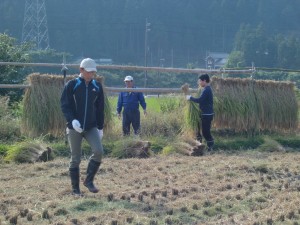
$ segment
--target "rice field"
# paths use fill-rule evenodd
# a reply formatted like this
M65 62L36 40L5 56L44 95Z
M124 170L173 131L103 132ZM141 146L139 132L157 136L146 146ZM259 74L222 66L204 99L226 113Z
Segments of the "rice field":
M248 225L263 224L287 225L300 223L300 183L299 164L300 156L299 152L293 152L277 151L273 152L251 151L245 151L240 153L228 154L220 152L216 154L199 157L182 156L182 155L157 156L146 159L124 159L104 158L103 163L95 179L95 184L100 188L100 192L96 194L89 193L81 184L83 198L70 195L71 187L68 172L68 158L57 158L53 161L43 163L25 164L0 164L1 171L0 182L0 224L18 224L22 225L33 224L44 225L48 224L65 225L78 224L85 225L90 224L101 225L121 224L158 225L173 224L188 225L205 224L209 225L222 224L244 224ZM87 160L83 159L81 166L81 179L84 179Z

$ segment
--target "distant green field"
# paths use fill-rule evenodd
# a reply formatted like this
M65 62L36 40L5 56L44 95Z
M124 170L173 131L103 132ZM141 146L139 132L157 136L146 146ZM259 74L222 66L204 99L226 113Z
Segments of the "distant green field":
M175 97L163 96L161 97L146 97L145 99L147 106L147 111L157 112L168 111L173 109L179 106L180 100L180 98L179 97ZM116 109L118 96L110 96L109 99L113 113Z

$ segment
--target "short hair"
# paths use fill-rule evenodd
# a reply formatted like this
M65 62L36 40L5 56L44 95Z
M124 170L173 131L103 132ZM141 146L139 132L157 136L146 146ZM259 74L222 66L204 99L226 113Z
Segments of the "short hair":
M203 74L199 76L199 79L203 81L205 80L208 84L210 82L210 78L208 74Z

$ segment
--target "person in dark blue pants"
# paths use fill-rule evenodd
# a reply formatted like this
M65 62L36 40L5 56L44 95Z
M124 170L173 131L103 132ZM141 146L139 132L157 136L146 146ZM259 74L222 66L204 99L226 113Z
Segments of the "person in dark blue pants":
M208 149L208 151L212 151L214 144L214 140L211 134L211 126L214 114L213 105L213 93L210 84L210 79L208 74L203 74L199 76L198 85L203 88L203 90L199 98L195 98L190 95L187 95L185 99L198 103L201 111L202 133L203 136L206 141ZM201 137L197 137L197 138L202 139Z
M123 135L126 136L130 135L130 126L132 125L134 132L135 135L139 135L140 129L140 115L139 106L141 106L144 112L145 117L147 115L145 98L142 92L121 92L118 97L117 108L117 113L119 118L121 118L121 113L123 108L122 119L122 125ZM128 88L135 88L134 84L133 83L133 77L131 76L126 76L124 80L127 89Z

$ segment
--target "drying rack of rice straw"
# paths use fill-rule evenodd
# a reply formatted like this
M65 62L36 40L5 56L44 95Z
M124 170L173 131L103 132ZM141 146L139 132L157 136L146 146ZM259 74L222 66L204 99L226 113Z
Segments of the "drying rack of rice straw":
M214 123L214 127L219 130L230 130L236 132L243 132L251 134L267 131L268 132L294 132L298 126L298 106L294 88L294 83L288 82L262 81L264 80L256 81L254 77L257 68L253 67L240 70L238 69L191 69L159 67L150 67L115 65L97 65L98 71L105 70L154 71L160 72L201 74L206 73L212 75L216 75L221 74L222 76L213 76L211 85L214 91L214 106L215 112ZM28 76L27 84L0 84L0 88L26 88L24 99L25 121L28 133L39 134L46 132L58 136L61 132L65 122L62 115L59 102L61 90L66 80L72 79L72 76L65 76L64 72L64 80L61 76L45 74L32 74ZM137 88L133 89L127 88L104 87L106 92L119 92L123 91L132 92L157 93L199 93L199 89L190 89L187 83L180 88ZM36 66L41 67L74 68L79 68L79 64L66 64L64 59L63 64L45 63L0 62L0 66L8 65L13 66L29 67ZM250 74L249 78L244 79L236 78L223 78L223 74ZM198 112L190 110L191 114L190 118L195 118ZM106 105L108 119L111 115L110 110L110 106ZM103 77L96 76L101 83ZM31 116L38 114L33 121ZM198 106L191 105L191 108L196 109ZM193 122L192 127L198 125ZM53 107L49 107L52 103Z

